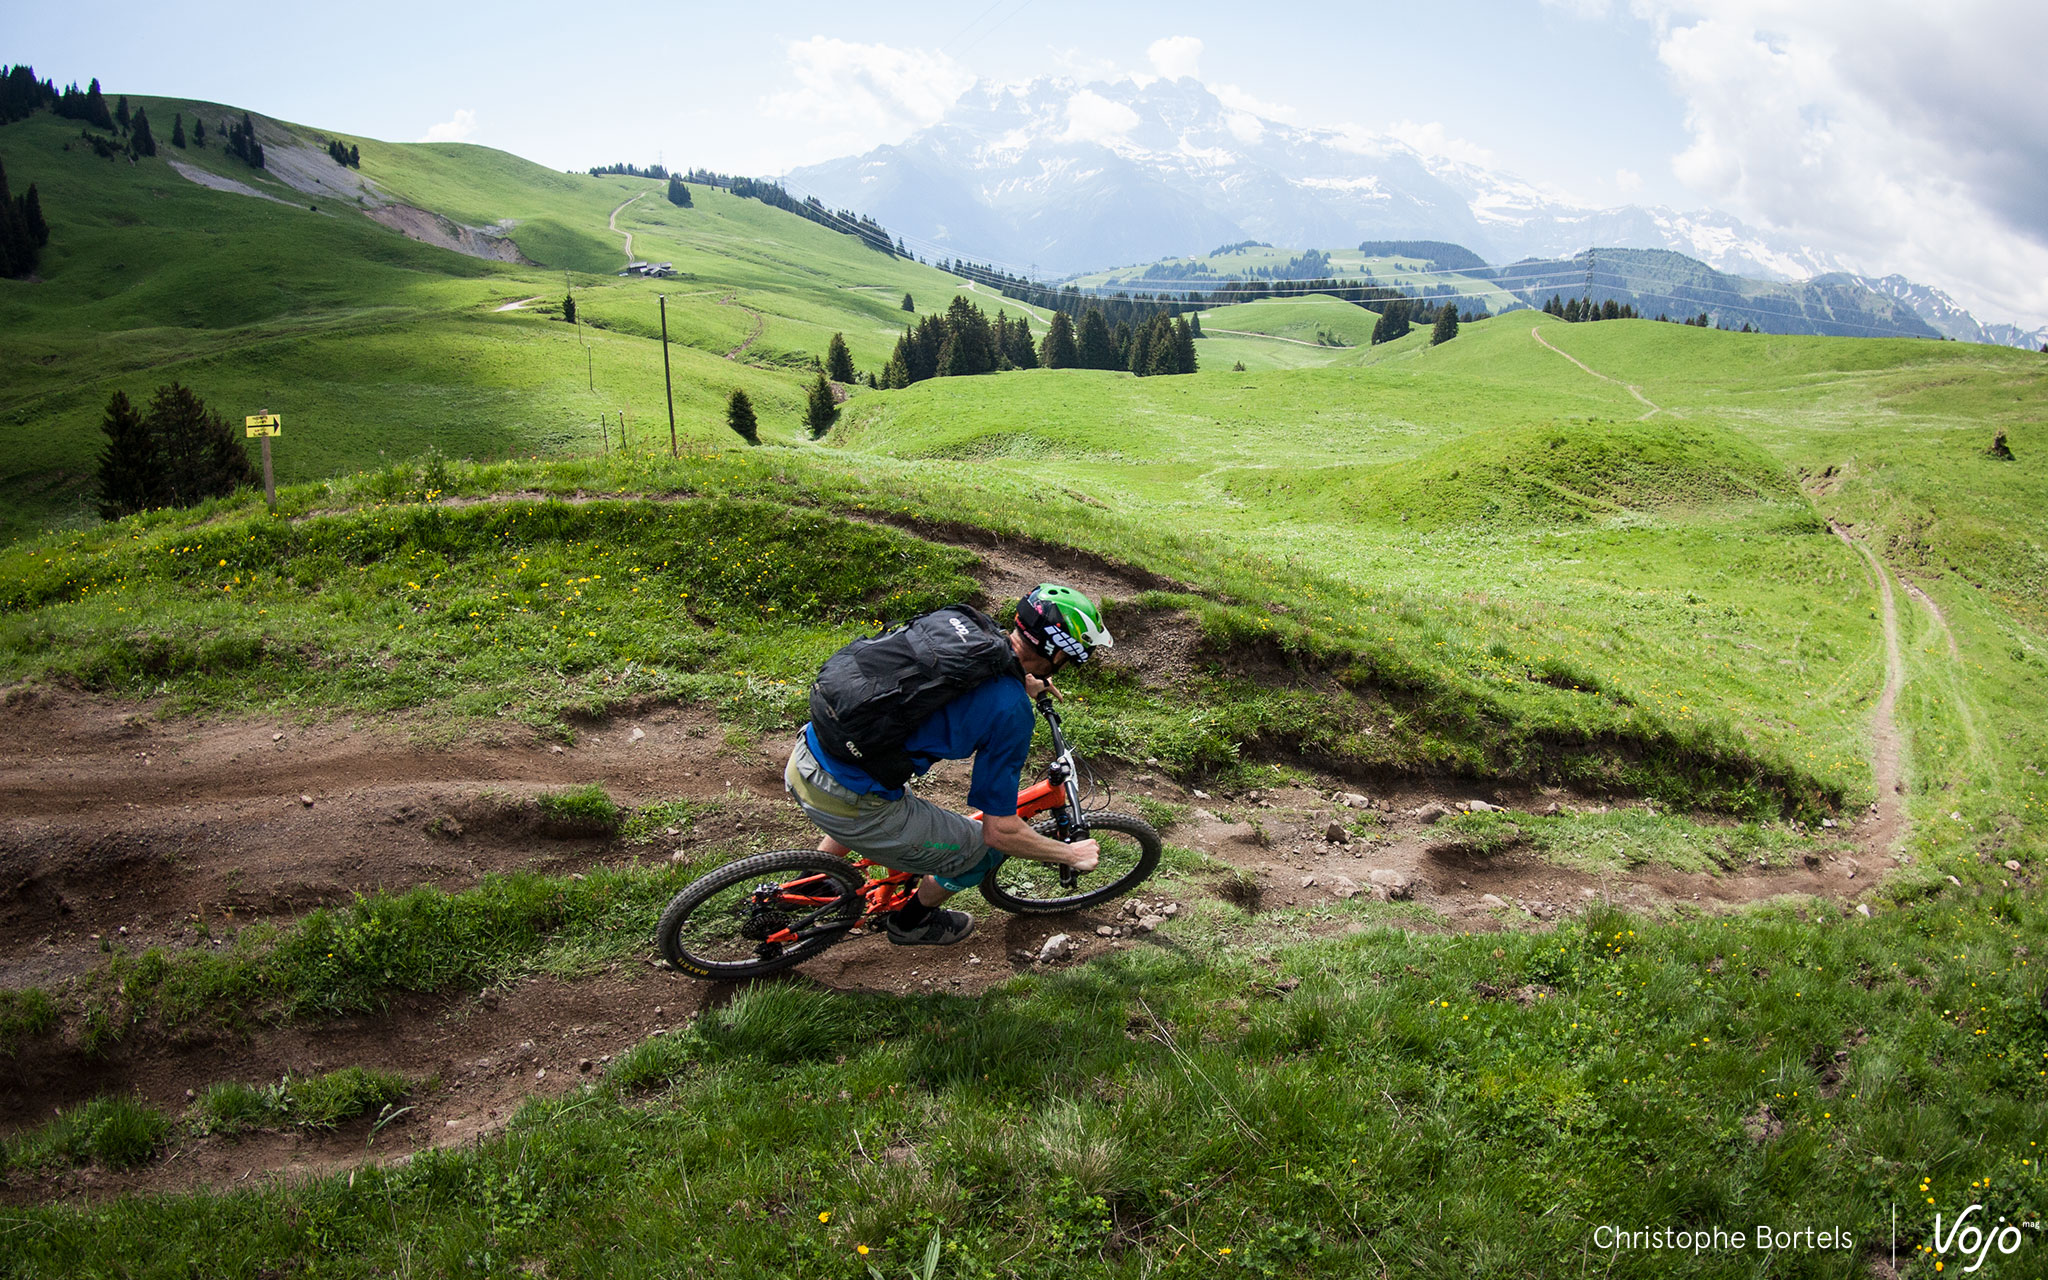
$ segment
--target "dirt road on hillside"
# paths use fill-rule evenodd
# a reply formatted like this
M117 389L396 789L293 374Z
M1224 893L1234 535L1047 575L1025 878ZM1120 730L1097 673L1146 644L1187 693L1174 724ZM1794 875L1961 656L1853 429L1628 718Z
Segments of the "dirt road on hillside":
M621 231L617 224L617 216L626 208L647 194L643 192L631 197L612 210L608 220L608 226L612 232L623 236L623 249L626 260L629 265L634 261L633 252L633 237L631 231Z

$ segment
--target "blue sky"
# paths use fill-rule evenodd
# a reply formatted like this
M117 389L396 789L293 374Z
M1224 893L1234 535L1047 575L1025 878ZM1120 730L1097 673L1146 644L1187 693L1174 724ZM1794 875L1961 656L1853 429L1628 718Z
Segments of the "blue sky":
M623 159L764 175L897 140L932 120L973 81L1190 74L1248 110L1293 124L1389 132L1419 147L1479 161L1592 205L1642 203L1719 208L1845 255L1873 275L1895 271L1948 289L1985 319L2048 323L2048 127L2033 90L2048 43L2048 5L1990 0L1480 0L1470 3L1112 4L1066 0L968 0L964 3L607 4L367 5L322 10L237 3L136 4L118 0L72 11L44 5L10 14L0 60L24 60L60 82L99 76L109 91L205 97L322 128L398 141L445 137L490 145L563 169Z

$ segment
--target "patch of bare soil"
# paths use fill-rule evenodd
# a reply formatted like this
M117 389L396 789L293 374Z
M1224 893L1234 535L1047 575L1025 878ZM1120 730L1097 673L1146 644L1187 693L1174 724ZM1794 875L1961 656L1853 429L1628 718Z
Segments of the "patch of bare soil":
M198 948L250 918L282 919L365 892L424 884L459 890L489 871L571 872L687 850L706 860L765 839L771 847L808 846L815 838L780 788L786 734L740 744L698 711L656 705L616 716L562 745L510 727L430 744L417 724L166 718L149 704L118 703L59 689L17 688L0 699L0 983L12 988L58 983L103 963L108 949ZM81 1171L0 1185L0 1199L22 1202L231 1185L280 1174L320 1172L491 1133L525 1100L598 1075L611 1057L732 997L736 986L691 981L656 964L650 942L642 958L577 982L538 978L487 992L401 998L384 1014L229 1034L139 1032L105 1060L83 1054L72 1027L21 1047L0 1097L0 1130L19 1130L100 1093L130 1091L172 1111L217 1080L257 1082L355 1064L399 1071L420 1082L407 1113L372 1135L368 1120L339 1131L182 1140L165 1159L136 1172ZM1788 892L1847 897L1875 879L1836 862L1776 872L1688 875L1649 868L1598 878L1511 850L1490 858L1462 852L1425 821L1428 808L1478 800L1519 809L1593 804L1580 798L1422 780L1372 791L1373 840L1329 838L1362 817L1345 778L1238 795L1205 795L1141 768L1105 770L1113 808L1130 812L1140 797L1183 805L1192 817L1167 835L1222 864L1187 895L1227 892L1225 867L1259 887L1264 910L1374 897L1377 879L1426 910L1377 913L1332 910L1314 926L1347 931L1376 921L1425 930L1536 929L1603 899L1650 910L1684 902L1708 909ZM1051 934L1068 934L1077 964L1130 947L1174 945L1175 919L1145 930L1116 904L1063 917L1008 917L969 897L980 931L956 948L896 948L880 937L853 937L782 978L841 991L974 993L1030 967ZM687 831L646 847L550 830L538 820L537 791L601 782L622 805L685 797L717 805ZM1106 562L978 535L984 595L997 603L1051 578L1122 598L1163 581ZM1155 687L1174 687L1203 656L1192 619L1150 612L1126 621L1112 657ZM940 802L963 807L971 766L956 761L936 768L921 788Z
M172 169L191 182L213 190L285 203L277 197L256 189L236 180L187 163L172 160L168 162Z
M274 141L265 137L262 142L266 172L294 189L311 196L357 203L383 203L385 199L373 183L359 171L339 164L324 150L293 139ZM258 132L269 132L262 125Z
M436 213L401 204L389 204L365 210L367 217L415 240L477 258L531 265L520 253L516 243L498 229L485 230L458 224Z

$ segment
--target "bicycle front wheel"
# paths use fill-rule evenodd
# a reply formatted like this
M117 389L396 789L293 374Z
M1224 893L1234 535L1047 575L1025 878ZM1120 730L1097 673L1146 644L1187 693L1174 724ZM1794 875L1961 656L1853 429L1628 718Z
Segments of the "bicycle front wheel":
M1079 909L1120 897L1142 883L1156 868L1162 847L1158 833L1144 820L1129 815L1108 813L1088 815L1088 836L1098 841L1101 859L1096 870L1078 875L1071 886L1062 882L1060 866L1009 857L979 885L983 898L999 909L1021 914L1055 914ZM1034 824L1038 833L1055 838L1056 826L1050 819Z
M791 967L842 938L865 915L864 876L845 859L813 850L787 850L754 855L714 870L682 890L668 904L657 927L656 941L663 956L674 969L702 979L737 979L763 976Z

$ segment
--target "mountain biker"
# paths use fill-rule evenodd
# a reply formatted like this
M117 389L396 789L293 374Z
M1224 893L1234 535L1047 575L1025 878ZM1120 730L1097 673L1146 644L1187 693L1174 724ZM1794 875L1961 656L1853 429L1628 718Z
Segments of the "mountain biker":
M955 892L979 884L1007 855L1089 871L1099 864L1098 842L1089 838L1069 844L1043 836L1016 814L1016 795L1034 731L1033 699L1052 688L1050 678L1071 662L1088 662L1092 649L1114 644L1098 608L1085 594L1060 584L1042 583L1018 600L1007 637L1014 660L1006 670L958 693L919 724L901 744L919 776L938 760L974 758L968 801L982 812L980 820L942 808L902 787L888 787L856 764L822 747L814 718L799 735L785 772L786 787L812 823L824 833L817 849L840 857L854 852L893 870L924 873L909 903L885 917L885 933L897 945L951 945L966 939L976 927L972 915L942 906Z

